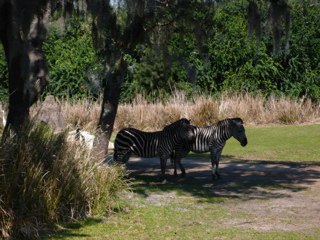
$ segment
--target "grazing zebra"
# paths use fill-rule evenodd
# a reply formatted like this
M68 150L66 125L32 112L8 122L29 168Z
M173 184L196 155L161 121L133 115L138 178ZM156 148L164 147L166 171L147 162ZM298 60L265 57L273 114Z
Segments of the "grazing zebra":
M145 132L132 128L126 128L119 131L116 137L114 144L114 161L125 163L129 160L131 153L133 153L140 157L149 158L159 156L162 176L162 180L165 181L165 171L167 159L170 158L171 154L176 146L181 145L187 145L189 141L193 141L195 138L194 131L193 133L194 127L190 125L190 121L186 119L181 119L165 127L162 131L152 132Z
M195 127L195 141L183 146L181 145L176 148L173 154L174 168L174 174L177 175L176 164L178 164L181 170L181 175L184 176L185 174L185 170L181 163L181 159L185 157L190 151L197 153L211 152L212 175L213 179L216 177L221 178L218 172L218 168L221 154L227 140L231 137L233 137L239 141L243 147L247 145L247 138L245 133L245 129L241 118L230 118L218 122L217 126Z

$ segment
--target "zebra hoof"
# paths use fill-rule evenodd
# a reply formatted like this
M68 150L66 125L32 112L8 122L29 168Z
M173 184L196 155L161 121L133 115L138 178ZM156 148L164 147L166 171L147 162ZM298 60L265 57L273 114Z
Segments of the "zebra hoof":
M223 178L219 175L217 176L213 175L212 177L212 181L218 180Z
M181 177L184 178L185 177L185 173L181 173Z

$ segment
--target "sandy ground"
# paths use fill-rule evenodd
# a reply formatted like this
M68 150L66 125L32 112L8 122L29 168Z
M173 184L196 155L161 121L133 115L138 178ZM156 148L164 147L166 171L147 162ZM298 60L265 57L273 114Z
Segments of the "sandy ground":
M262 231L278 230L285 231L299 231L308 235L320 232L320 167L305 164L279 163L268 161L244 161L234 162L226 160L220 163L220 171L222 179L212 182L209 162L192 159L184 159L183 163L186 169L186 179L185 184L188 184L188 179L196 179L205 183L212 184L212 194L228 198L226 205L230 214L237 216L250 216L246 219L245 217L235 217L227 221L221 221L219 224L223 226L227 226L247 228ZM155 182L159 181L160 171L159 158L145 159L131 157L127 165L127 168L131 175L136 176L147 174L153 176ZM174 184L180 176L174 178L172 166L169 162L166 173L169 184Z

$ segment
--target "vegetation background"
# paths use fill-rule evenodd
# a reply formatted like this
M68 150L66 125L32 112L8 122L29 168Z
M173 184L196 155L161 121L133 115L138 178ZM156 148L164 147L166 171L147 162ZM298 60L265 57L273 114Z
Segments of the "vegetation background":
M247 125L319 123L320 114L320 20L319 16L320 4L315 0L300 1L296 0L287 1L288 5L279 9L277 22L272 22L268 17L271 13L267 3L259 5L259 20L262 24L257 27L248 15L248 1L229 0L231 1L213 1L214 12L204 4L188 10L191 14L193 23L198 23L206 31L192 34L193 29L187 20L181 25L173 25L170 31L160 37L155 31L148 41L137 45L134 51L124 56L130 70L122 87L121 102L115 124L115 132L124 127L133 127L148 131L157 130L180 117L192 118L194 125L203 126L213 124L222 119L229 117L242 117ZM35 239L58 223L82 219L88 216L106 215L121 208L121 202L118 197L119 193L128 189L127 182L122 180L123 174L119 169L103 165L99 159L92 159L84 149L68 145L66 132L56 135L43 126L34 124L21 134L19 141L9 141L1 145L0 153L1 167L1 192L0 221L2 237L11 237ZM61 102L63 114L70 126L76 126L93 133L97 126L101 109L101 92L104 85L102 81L109 70L105 61L98 57L104 52L96 52L93 46L90 17L73 16L68 22L66 27L62 27L62 17L53 16L44 48L50 69L50 85L43 94L42 98L49 94L56 96ZM1 44L0 49L0 97L2 110L6 110L8 99L8 72ZM40 102L32 107L32 115L36 117ZM277 25L276 33L272 26ZM118 17L122 14L120 7Z
M122 87L121 102L131 102L137 94L143 94L148 101L153 101L159 99L166 100L174 91L183 90L188 97L196 94L219 95L222 91L237 92L245 92L257 94L280 96L284 95L296 98L307 97L317 102L320 98L320 22L319 14L320 8L318 1L310 0L303 1L292 0L287 2L290 9L290 37L286 36L286 29L284 16L280 12L279 22L281 35L278 50L274 47L276 42L272 28L273 23L268 20L269 13L267 4L259 4L261 27L248 27L248 1L216 1L214 13L205 7L190 9L193 18L197 20L207 31L199 35L205 39L196 39L195 35L190 33L187 22L184 26L174 26L172 31L165 36L165 42L155 33L148 43L138 45L133 55L126 55L130 70L125 82ZM45 94L52 94L57 97L86 98L91 97L96 98L101 92L103 75L106 73L105 64L97 59L92 42L90 20L79 16L74 16L68 23L66 28L61 27L61 19L57 17L52 19L50 26L50 33L44 47L50 70L50 85ZM0 97L3 101L7 99L7 71L3 51L0 45ZM159 51L161 45L166 45L167 52ZM186 32L183 36L178 33L182 31ZM204 43L199 47L199 41Z

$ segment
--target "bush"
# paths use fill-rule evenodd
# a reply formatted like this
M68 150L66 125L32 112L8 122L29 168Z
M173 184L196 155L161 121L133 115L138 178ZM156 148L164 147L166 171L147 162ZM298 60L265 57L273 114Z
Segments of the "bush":
M0 192L1 199L0 216L0 224L2 236L7 237L30 239L37 238L42 231L50 228L56 223L72 220L78 220L100 212L110 212L115 205L116 193L126 189L127 185L121 178L123 173L120 168L107 165L89 157L87 152L77 145L66 142L67 132L55 134L42 124L29 123L24 129L20 136L14 136L1 145L0 156L2 170Z

